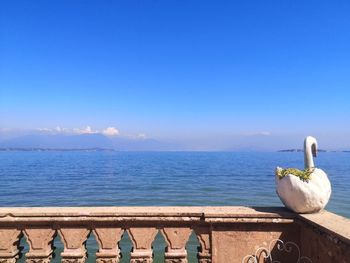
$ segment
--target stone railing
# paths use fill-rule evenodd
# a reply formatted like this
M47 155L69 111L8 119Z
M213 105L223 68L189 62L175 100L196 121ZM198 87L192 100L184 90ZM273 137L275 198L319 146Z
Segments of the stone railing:
M130 263L147 263L153 261L153 255L152 244L158 232L162 234L166 243L164 258L165 263L188 262L186 244L191 234L195 233L200 244L198 250L197 256L200 263L270 262L274 261L285 262L335 262L339 263L350 262L350 220L325 211L311 215L298 215L281 208L214 207L108 207L44 208L0 208L0 262L16 262L21 256L20 240L24 235L30 250L23 255L27 262L51 262L53 253L53 240L58 234L63 244L63 250L60 254L62 262L87 262L87 256L86 241L90 234L94 235L99 247L96 253L96 262L121 262L121 253L119 243L124 232L127 232L133 246L130 255Z

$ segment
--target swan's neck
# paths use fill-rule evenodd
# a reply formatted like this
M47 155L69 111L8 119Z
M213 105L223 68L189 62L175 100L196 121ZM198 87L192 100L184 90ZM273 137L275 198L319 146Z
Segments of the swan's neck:
M304 157L305 169L309 169L314 167L314 163L312 155L311 149L310 147L307 151L305 148Z
M315 168L313 157L313 154L315 154L317 150L317 143L316 139L310 136L305 139L304 146L304 159L305 169Z

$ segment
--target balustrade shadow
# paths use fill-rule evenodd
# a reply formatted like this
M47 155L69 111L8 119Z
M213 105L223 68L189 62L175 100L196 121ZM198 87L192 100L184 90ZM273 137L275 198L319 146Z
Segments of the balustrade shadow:
M90 234L86 242L87 258L86 263L92 263L96 262L96 252L97 252L99 247L94 234L91 231Z
M21 233L19 243L18 250L19 248L19 257L17 261L19 263L25 263L27 258L26 257L27 252L28 254L29 249L29 245L27 241L27 239L23 233Z
M53 254L51 260L52 263L60 263L61 261L61 253L62 253L64 248L63 244L61 240L61 238L56 231L55 237L53 241L53 248L54 246Z
M121 253L120 263L129 263L130 261L130 254L133 246L131 240L127 231L124 231L124 232L120 241L119 242L119 246Z
M198 259L197 255L199 251L201 251L200 243L196 234L193 230L186 245L187 254L187 258L189 263L198 263Z
M158 232L153 243L152 242L153 256L153 263L163 263L164 261L164 254L166 246L166 243L164 238L160 231L158 231Z

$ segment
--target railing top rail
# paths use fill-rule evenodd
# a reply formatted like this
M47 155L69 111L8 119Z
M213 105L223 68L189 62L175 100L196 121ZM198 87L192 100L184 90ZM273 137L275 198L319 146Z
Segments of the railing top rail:
M214 218L218 217L225 218L295 218L296 214L282 207L253 207L231 206L150 206L145 207L0 207L0 218L9 216L16 217L78 217L82 216L87 217L123 217L128 216L139 217L197 217Z
M282 207L252 207L230 206L149 206L147 207L0 207L0 222L3 226L7 222L54 222L103 222L107 221L111 222L124 221L132 222L149 221L175 222L208 223L292 223L296 220L299 220L322 231L338 238L346 243L350 244L350 219L345 218L327 211L323 211L315 214L308 214L298 215Z
M350 245L350 219L341 216L324 210L318 213L314 214L303 214L297 215L301 220L333 236L335 236Z
M130 255L131 261L151 262L153 253L152 244L158 232L162 234L167 245L164 255L165 262L181 262L186 262L187 254L186 245L191 234L197 236L200 246L197 256L200 262L227 262L228 257L235 262L239 262L248 255L249 257L266 248L266 244L270 244L267 248L268 253L281 251L290 252L290 245L295 245L299 252L299 258L301 249L314 262L318 262L319 257L326 257L325 262L341 262L350 257L350 220L332 213L325 211L315 214L299 215L281 207L242 207L238 206L204 207L161 207L153 206L149 207L0 207L0 262L15 263L23 250L19 245L24 234L29 246L29 251L25 254L27 259L32 262L49 262L53 254L53 244L55 236L59 235L64 246L64 250L61 254L62 262L86 262L86 241L90 234L94 235L99 246L96 256L101 262L120 262L120 249L118 245L124 232L128 234L133 247Z

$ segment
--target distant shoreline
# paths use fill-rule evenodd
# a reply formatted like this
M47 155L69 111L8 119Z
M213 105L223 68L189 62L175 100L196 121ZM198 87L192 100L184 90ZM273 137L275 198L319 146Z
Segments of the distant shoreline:
M90 151L100 152L100 151L104 152L109 151L107 152L112 152L116 151L115 149L103 148L62 148L16 148L12 147L10 148L0 148L0 151L39 151L37 152L46 151L63 151L67 152L74 151L87 151L92 152Z
M283 150L279 150L276 152L304 152L303 149L284 149ZM318 152L350 152L350 150L329 150L319 149Z
M111 148L97 148L99 147L91 148L51 148L29 147L0 147L0 152L10 152L14 151L27 152L116 152L121 150ZM286 153L290 152L294 152L298 153L304 151L301 149L284 149L275 151L276 152ZM317 151L320 152L339 152L350 153L350 150L327 150L321 149ZM226 151L218 151L221 152L228 152ZM194 152L192 151L187 151L190 152ZM183 152L187 152L186 150ZM134 150L129 150L132 151ZM272 151L267 151L270 152Z

